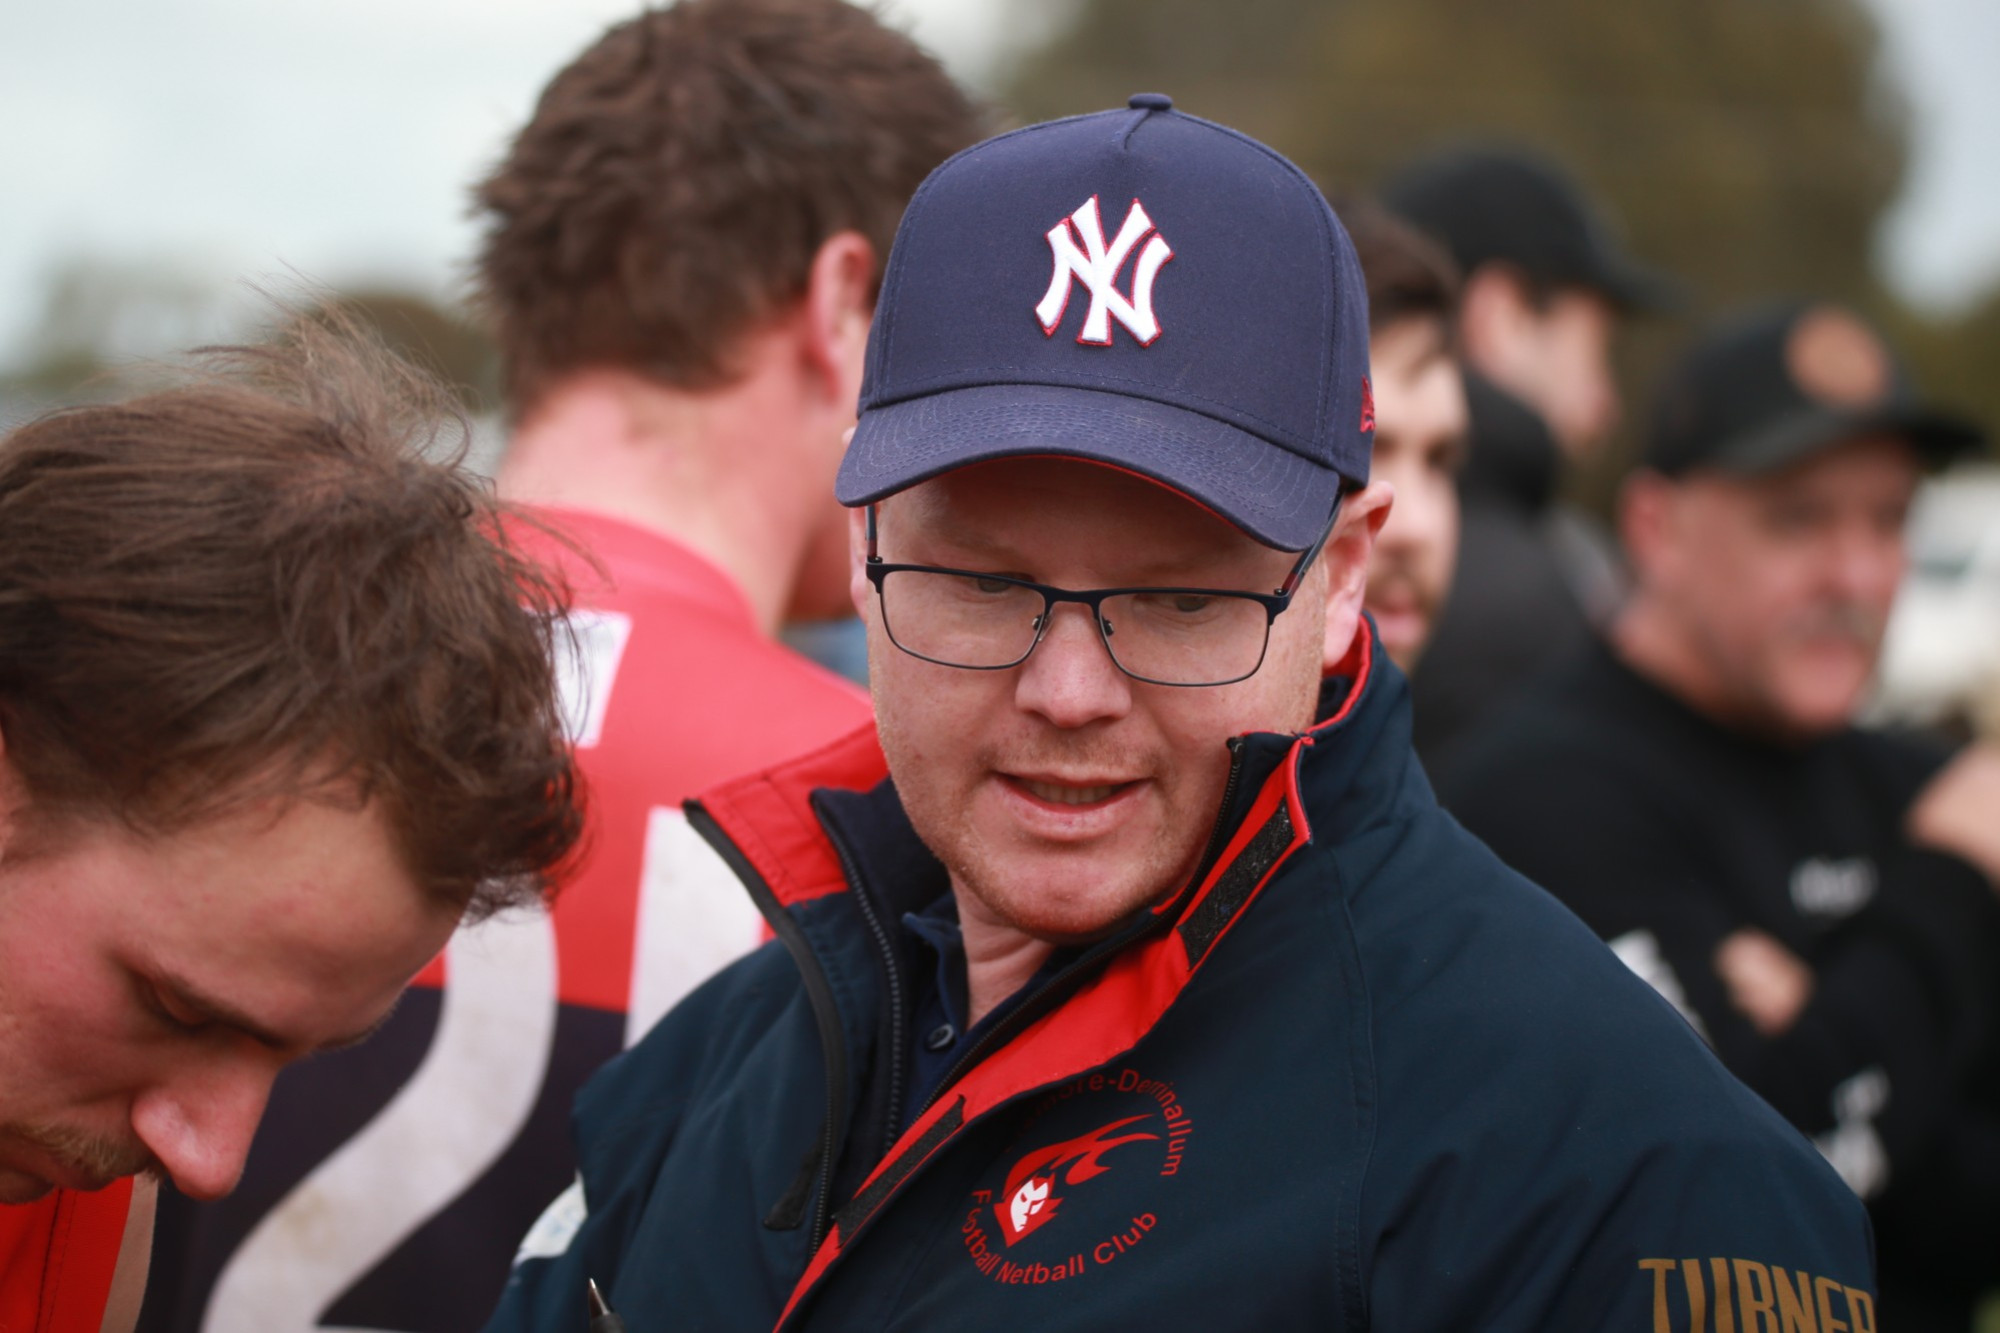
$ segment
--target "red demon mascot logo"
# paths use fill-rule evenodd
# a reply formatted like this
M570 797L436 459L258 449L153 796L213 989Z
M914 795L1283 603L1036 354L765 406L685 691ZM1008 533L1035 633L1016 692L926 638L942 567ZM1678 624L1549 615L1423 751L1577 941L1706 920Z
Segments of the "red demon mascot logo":
M1080 1137L1041 1148L1021 1158L1008 1174L1000 1202L993 1207L1009 1247L1054 1217L1062 1198L1053 1193L1059 1174L1064 1184L1077 1185L1108 1171L1100 1159L1111 1149L1130 1142L1158 1139L1154 1133L1135 1133L1109 1138L1115 1131L1147 1118L1143 1115L1114 1121Z

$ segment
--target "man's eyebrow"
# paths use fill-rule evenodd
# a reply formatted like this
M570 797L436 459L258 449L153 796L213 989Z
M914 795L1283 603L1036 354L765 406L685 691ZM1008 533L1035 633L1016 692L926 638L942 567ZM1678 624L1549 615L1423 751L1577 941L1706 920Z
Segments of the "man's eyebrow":
M1018 561L1021 553L1013 546L964 527L939 530L919 530L910 538L915 546L940 545L973 560L988 559L1003 562ZM883 532L888 532L888 524L883 524Z
M362 1031L306 1047L297 1040L272 1031L233 1005L207 992L185 978L166 971L155 972L154 984L172 993L177 1003L206 1021L238 1030L270 1050L283 1054L296 1054L344 1049L360 1044L382 1028L394 1012L394 1006Z
M951 553L950 560L963 562L963 566L998 573L1030 565L1017 545L962 529L924 534L922 544L936 544ZM1215 586L1212 581L1204 582L1201 571L1208 562L1199 557L1179 557L1162 553L1141 564L1138 573L1123 581L1119 586Z

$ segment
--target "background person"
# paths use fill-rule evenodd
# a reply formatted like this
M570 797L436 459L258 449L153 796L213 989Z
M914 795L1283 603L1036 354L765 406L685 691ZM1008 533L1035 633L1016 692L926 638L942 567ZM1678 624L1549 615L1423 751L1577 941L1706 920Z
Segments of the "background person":
M1355 202L1340 209L1367 284L1370 326L1370 377L1374 423L1370 476L1391 485L1395 502L1374 546L1365 601L1386 652L1405 673L1414 669L1450 593L1459 535L1458 477L1465 460L1469 418L1454 329L1457 280L1450 259L1433 244L1373 204Z
M1875 1212L1885 1327L1966 1330L1973 1294L2000 1276L2000 1099L1996 1094L2000 911L1991 888L2000 875L2000 753L1977 745L1948 761L1944 752L1854 726L1905 563L1903 523L1922 466L1977 444L1976 432L1917 403L1879 338L1851 314L1831 306L1786 302L1721 324L1690 353L1664 387L1643 469L1626 486L1621 526L1637 579L1633 600L1609 635L1468 745L1440 783L1453 812L1512 865L1558 894L1697 1025L1728 1065L1812 1138Z
M1668 298L1665 281L1620 252L1591 202L1559 167L1523 149L1468 146L1419 160L1386 182L1380 198L1390 210L1446 245L1463 278L1456 326L1472 420L1468 462L1460 478L1463 514L1453 599L1435 629L1428 656L1413 677L1417 750L1434 766L1453 743L1542 669L1581 645L1617 602L1617 578L1583 521L1556 503L1563 473L1598 451L1619 418L1620 406L1609 354L1621 316L1658 307Z
M715 969L758 943L763 925L719 860L688 828L677 802L702 786L822 744L867 720L865 695L771 640L784 618L846 603L844 519L830 489L855 402L882 259L909 194L933 165L977 135L978 114L929 55L862 9L832 0L691 0L614 26L559 74L476 197L486 225L476 283L500 345L514 433L498 474L501 492L586 548L595 566L528 532L522 539L562 568L578 592L568 718L595 800L588 859L549 920L516 919L460 940L376 1039L286 1080L237 1200L163 1215L161 1257L182 1279L155 1292L148 1329L473 1329L487 1316L528 1225L575 1177L566 1116L582 1080Z
M273 1080L288 1061L365 1038L462 917L537 901L582 825L559 723L550 649L561 608L553 585L500 536L497 508L470 473L424 459L440 433L439 396L412 373L325 330L302 324L284 345L216 353L208 373L134 399L54 413L0 441L0 910L0 1328L129 1331L144 1282L154 1182L213 1199L235 1187Z
M1354 256L1320 194L1291 163L1153 93L1117 110L1004 134L950 160L921 187L899 231L871 340L863 409L837 484L854 515L853 597L868 619L878 729L702 796L689 815L733 864L779 938L691 996L579 1096L577 1129L588 1205L515 1271L493 1333L559 1325L594 1279L634 1326L1021 1329L1648 1327L1653 1311L1728 1290L1869 1321L1870 1257L1862 1209L1829 1169L1564 910L1505 869L1438 809L1408 749L1408 696L1360 614L1370 550L1388 512L1388 488L1368 481L1367 303Z

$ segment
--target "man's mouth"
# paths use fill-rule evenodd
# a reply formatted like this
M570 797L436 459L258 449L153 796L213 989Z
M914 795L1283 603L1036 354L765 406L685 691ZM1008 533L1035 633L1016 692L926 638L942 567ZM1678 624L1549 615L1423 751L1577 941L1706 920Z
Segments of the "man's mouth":
M1076 806L1094 804L1108 798L1126 784L1109 784L1086 786L1067 786L1022 779L1019 783L1030 793L1044 800L1059 804Z
M1061 778L1046 775L1035 777L1003 772L1000 776L1015 791L1043 805L1079 810L1103 808L1140 785L1139 780L1119 780L1104 774L1073 778Z

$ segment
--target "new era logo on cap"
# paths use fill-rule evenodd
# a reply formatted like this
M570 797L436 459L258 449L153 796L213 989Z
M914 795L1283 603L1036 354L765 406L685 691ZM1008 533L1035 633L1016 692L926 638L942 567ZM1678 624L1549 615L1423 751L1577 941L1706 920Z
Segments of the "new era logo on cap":
M836 485L842 503L865 504L950 469L1008 455L1055 454L1101 461L1155 478L1191 496L1273 546L1301 551L1321 535L1340 489L1366 483L1372 424L1364 404L1368 346L1365 290L1348 238L1313 184L1277 153L1231 130L1173 111L1168 98L1142 93L1127 109L1029 127L970 148L937 169L912 200L890 254L870 340L859 422Z

